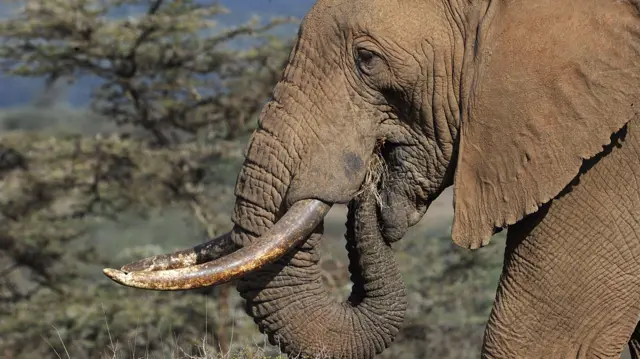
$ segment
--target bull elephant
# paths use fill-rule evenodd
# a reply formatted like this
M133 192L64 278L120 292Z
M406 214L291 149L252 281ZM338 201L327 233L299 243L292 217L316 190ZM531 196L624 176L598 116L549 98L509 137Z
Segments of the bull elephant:
M142 260L118 269L105 269L105 274L122 285L159 290L184 290L236 280L248 312L262 330L287 353L356 359L372 358L389 346L401 327L408 300L390 246L423 217L431 203L446 187L453 186L455 213L451 233L454 243L473 250L484 246L497 231L508 228L503 270L482 345L482 358L618 358L627 343L637 359L639 334L633 335L640 313L640 132L638 114L640 95L640 2L636 0L349 0L319 0L304 18L284 72L262 112L237 180L231 232L198 247ZM333 301L322 286L317 248L322 235L322 218L335 203L349 203L346 237L354 292L344 304Z

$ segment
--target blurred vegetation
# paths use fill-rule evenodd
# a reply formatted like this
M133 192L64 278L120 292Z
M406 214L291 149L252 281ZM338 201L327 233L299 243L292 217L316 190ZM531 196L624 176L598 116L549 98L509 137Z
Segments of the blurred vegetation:
M92 107L96 113L108 117L119 125L128 124L144 129L147 135L151 135L157 144L166 146L179 141L186 135L222 136L228 139L236 137L250 128L272 86L279 76L291 43L272 35L268 30L294 20L285 18L272 20L262 25L257 17L246 24L218 30L218 18L228 12L223 6L187 0L9 0L22 6L15 16L4 21L0 26L3 43L0 49L0 67L8 74L30 77L45 77L49 87L61 80L71 83L84 75L101 79L101 84L92 90ZM252 47L242 49L232 46L233 41L251 39ZM114 16L135 8L141 12L133 16Z
M45 87L31 107L6 109L0 115L0 358L216 358L229 352L228 357L255 358L280 356L276 349L268 345L242 307L242 302L230 285L182 293L141 291L122 287L107 280L100 271L105 266L119 266L135 259L197 244L231 228L229 215L233 200L233 187L249 134L285 63L291 46L291 38L274 37L271 30L294 19L256 20L226 29L219 26L227 11L219 5L185 0L13 0L17 12L0 22L0 66L6 75L45 78ZM499 235L487 249L471 252L455 247L445 232L428 232L420 224L395 245L411 298L406 325L395 343L381 358L477 358L501 265L503 238ZM338 297L350 291L342 238L334 234L324 241L326 282ZM81 78L96 79L88 109L73 109L60 103L56 96ZM137 9L134 15L120 16L129 9Z
M264 340L242 312L241 302L225 286L184 293L156 293L127 289L109 282L100 271L105 266L118 266L143 256L165 252L200 242L230 228L229 210L233 200L233 186L249 132L280 73L292 40L273 36L270 30L296 19L255 20L225 29L218 25L228 11L219 5L192 1L136 0L13 1L16 11L0 23L0 66L6 75L45 78L45 88L31 107L6 110L0 116L0 262L0 355L4 358L54 358L68 354L74 358L125 357L136 355L153 358L199 356L250 348L250 355L272 352L252 343ZM56 93L83 77L96 80L91 92L91 107L73 110L56 102ZM134 8L134 16L117 16Z

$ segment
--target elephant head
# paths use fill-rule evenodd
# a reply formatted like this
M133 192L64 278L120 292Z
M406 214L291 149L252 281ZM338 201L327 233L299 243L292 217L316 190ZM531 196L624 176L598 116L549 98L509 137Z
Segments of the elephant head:
M633 101L638 98L638 78L624 68L638 67L638 58L617 50L631 41L620 28L631 25L630 3L608 8L596 0L568 3L552 1L397 0L319 0L304 18L288 63L270 101L264 107L237 180L231 232L211 242L192 249L147 259L105 273L117 282L134 287L167 290L195 288L238 279L237 286L258 326L289 353L317 354L323 352L333 358L370 358L390 344L401 325L406 304L405 292L388 244L403 237L408 228L417 223L443 189L453 184L455 216L452 231L453 242L473 250L486 244L497 229L513 224L558 194L579 171L582 160L598 153L614 133L636 114ZM354 285L351 297L344 304L331 301L321 283L317 247L321 238L323 217L334 203L349 203L347 243ZM596 16L590 5L603 10Z

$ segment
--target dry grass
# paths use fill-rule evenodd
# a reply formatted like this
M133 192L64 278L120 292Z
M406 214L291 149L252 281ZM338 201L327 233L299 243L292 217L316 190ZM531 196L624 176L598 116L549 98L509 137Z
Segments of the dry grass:
M287 359L285 358L296 359L287 356L280 351L275 355L269 353L272 348L265 335L262 343L256 343L252 346L247 346L243 349L232 352L230 349L226 351L219 347L216 348L207 342L207 337L203 335L201 343L197 347L197 354L192 354L183 348L177 345L172 348L171 352L167 353L163 353L163 357L170 359ZM148 351L144 353L136 353L135 346L130 345L128 353L122 355L121 343L117 342L112 335L105 312L105 330L109 337L110 343L106 349L102 358L107 359L148 359L155 358ZM75 359L70 353L58 329L54 327L63 351L56 350L54 346L45 339L56 356L60 359ZM233 335L227 347L231 348L233 343Z
M373 195L375 198L379 206L383 205L382 199L380 194L386 183L388 173L388 169L381 153L381 150L384 144L384 140L379 140L373 154L369 160L367 166L367 171L361 189L357 192L355 196L359 196L363 195L366 196Z
M266 334L261 343L256 342L253 346L246 346L242 349L233 351L229 350L225 351L221 347L216 348L207 343L207 339L205 335L198 347L198 353L194 355L189 353L183 347L175 346L172 351L164 356L168 359L301 359L303 357L287 355L278 350L274 355L273 348L269 343ZM141 354L136 352L134 347L129 353L123 355L119 349L120 343L113 340L106 316L105 317L105 329L109 336L110 342L108 347L105 351L104 359L148 359L155 358L147 352ZM62 352L55 349L53 345L49 344L56 357L60 359L75 359L69 352L57 328L54 327L59 341L62 347ZM312 358L304 358L307 359L327 359L327 356L319 355ZM233 347L233 336L227 346L228 347Z

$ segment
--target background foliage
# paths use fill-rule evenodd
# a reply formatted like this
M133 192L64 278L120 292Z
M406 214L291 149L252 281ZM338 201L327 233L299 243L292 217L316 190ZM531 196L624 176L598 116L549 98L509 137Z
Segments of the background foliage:
M119 266L134 259L196 244L231 228L229 216L233 200L233 187L249 134L288 57L292 39L274 36L272 30L295 19L256 20L228 28L218 26L227 11L216 3L183 0L12 0L18 11L0 22L0 69L8 76L46 78L45 87L31 106L0 112L0 346L2 358L156 358L279 357L277 350L266 343L242 308L242 302L230 285L181 293L140 291L115 285L101 274L103 266ZM411 297L405 327L393 346L381 358L477 358L500 269L504 238L499 236L485 250L469 252L452 245L446 224L434 229L421 222L395 247ZM350 289L342 237L344 217L340 210L327 218L324 263L326 284L342 299ZM56 102L57 95L67 86L83 78L96 79L90 108L71 109ZM117 16L126 7L140 10L137 16Z

